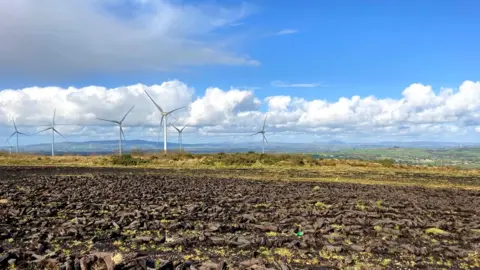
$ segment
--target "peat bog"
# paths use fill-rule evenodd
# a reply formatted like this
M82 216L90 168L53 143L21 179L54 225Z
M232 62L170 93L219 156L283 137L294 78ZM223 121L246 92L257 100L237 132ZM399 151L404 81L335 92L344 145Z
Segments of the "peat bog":
M148 269L403 269L472 269L480 266L480 192L473 190L334 183L299 181L267 181L239 179L217 175L195 174L172 170L8 167L0 167L0 268L35 269Z

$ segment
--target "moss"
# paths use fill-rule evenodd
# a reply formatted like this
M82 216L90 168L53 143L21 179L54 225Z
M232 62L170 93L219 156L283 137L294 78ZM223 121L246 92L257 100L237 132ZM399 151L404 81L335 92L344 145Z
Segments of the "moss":
M385 267L389 265L391 263L391 259L389 258L384 258L381 262L380 264Z
M439 235L448 235L449 233L439 228L429 228L424 231L428 234Z
M274 254L276 254L282 257L290 258L293 257L293 254L289 249L285 248L277 248L274 250Z
M322 202L316 202L315 205L315 207L324 209L329 207L330 206Z
M363 211L364 211L368 208L364 205L363 201L358 201L355 206L356 209Z
M278 235L277 232L270 232L272 231L266 233L266 235L270 237L276 237Z

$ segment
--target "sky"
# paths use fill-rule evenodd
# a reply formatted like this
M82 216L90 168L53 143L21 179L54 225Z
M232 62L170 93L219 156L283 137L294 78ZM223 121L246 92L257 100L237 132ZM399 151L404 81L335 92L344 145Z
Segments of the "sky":
M377 1L311 1L261 0L257 1L171 0L91 0L75 1L53 0L0 0L0 136L7 138L14 132L12 117L20 132L32 134L49 126L55 108L57 129L70 141L117 139L118 127L95 118L120 119L131 107L135 106L124 122L126 139L158 140L160 114L144 92L148 92L163 109L170 110L183 106L188 106L168 116L168 123L180 126L189 124L184 133L184 142L252 141L261 143L261 137L247 136L261 129L267 115L266 129L268 141L289 142L308 142L338 140L353 142L398 141L422 140L480 142L480 50L480 18L477 13L480 2L471 0ZM51 141L50 133L40 133L33 136L20 137L20 145ZM176 141L176 130L168 126L169 141Z

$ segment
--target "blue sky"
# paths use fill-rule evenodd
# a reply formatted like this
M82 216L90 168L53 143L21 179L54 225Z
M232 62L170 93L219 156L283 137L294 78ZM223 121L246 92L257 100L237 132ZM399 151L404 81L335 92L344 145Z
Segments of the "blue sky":
M431 86L436 93L443 87L456 89L466 80L479 81L480 45L480 17L478 13L480 2L474 1L283 1L264 0L252 2L236 1L167 1L174 7L202 6L204 14L216 16L221 10L217 8L240 10L242 14L233 12L221 17L223 21L232 19L221 27L212 27L202 32L192 30L199 20L191 24L173 20L173 24L181 24L182 37L194 38L200 36L205 44L220 43L220 47L233 54L258 61L260 65L207 63L192 65L187 63L178 70L154 70L142 66L125 72L107 68L91 71L73 71L65 75L53 72L47 74L23 71L29 60L25 60L14 69L8 70L9 61L14 64L12 58L4 58L0 76L0 89L18 89L33 86L81 87L95 85L111 88L139 83L147 85L158 84L171 79L177 79L195 89L195 96L203 96L207 87L217 87L226 91L232 87L254 89L255 97L263 101L267 97L284 95L308 100L327 100L334 103L341 97L351 98L357 94L363 98L372 95L379 99L401 99L403 90L415 82ZM140 13L153 13L149 5L139 7L130 0L113 8L103 10L127 23ZM272 84L275 80L288 84L319 84L314 87L276 87ZM37 70L48 69L49 63L38 65ZM266 111L268 107L265 101L257 110ZM60 70L67 70L73 66L54 67ZM181 36L169 32L168 38ZM84 58L86 64L90 59Z
M19 75L1 79L0 88L21 88L34 85L84 86L93 84L114 87L136 83L155 84L174 77L195 86L199 93L208 86L227 88L231 86L252 86L261 88L257 95L291 94L301 90L301 96L308 98L324 98L332 100L342 96L362 95L375 95L379 97L398 97L403 89L415 81L436 87L445 86L455 87L467 79L477 79L480 58L478 29L480 25L480 18L477 13L480 3L476 1L376 1L265 1L255 2L256 11L242 21L242 25L232 27L227 31L243 36L239 49L261 62L261 66L214 66L190 68L188 72L154 72L147 70L139 70L130 74L105 74L77 76L73 78L55 78L37 79ZM326 86L311 89L274 88L269 83L275 80L296 83L320 83ZM268 36L284 29L293 29L299 32L290 35ZM241 1L224 1L228 4L237 5Z

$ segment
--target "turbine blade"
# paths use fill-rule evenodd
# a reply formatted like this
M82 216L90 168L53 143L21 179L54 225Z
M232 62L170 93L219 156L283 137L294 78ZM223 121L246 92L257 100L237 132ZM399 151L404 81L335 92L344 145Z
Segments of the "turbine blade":
M265 129L266 122L267 118L267 114L266 113L263 126L262 131L266 130Z
M182 130L185 129L189 124L188 123L180 130L184 131Z
M253 134L249 135L252 136L258 134L262 133L261 132L260 130L259 132L257 132Z
M17 131L18 134L28 136L30 135L20 132Z
M52 127L48 127L48 128L42 130L32 134L33 135L46 131L52 129Z
M100 118L97 117L96 119L103 121L114 123L119 124L119 122L114 120L111 120Z
M124 132L122 126L120 126L120 130L122 137L123 135L123 139L126 143L126 140Z
M172 124L170 125L175 128L177 131L178 132L180 133L181 132L180 129L179 129L175 126Z
M55 117L56 113L56 109L55 107L54 111L52 125L53 127L55 124Z
M13 117L12 118L13 123L15 130L16 132L17 130L17 129L15 121Z
M176 111L187 107L188 106L182 106L182 107L175 109L171 111L167 112L167 115L172 113Z
M263 138L269 147L269 145L268 140L267 140L265 135L263 135Z
M144 88L144 91L147 95L151 101L152 101L159 111L163 113L164 112L162 108L158 105L148 93Z
M134 107L133 105L131 108L125 115L120 122L121 123L125 120L126 116L131 112Z
M53 129L54 133L55 132L59 135L66 140L66 138L59 132L54 128Z
M11 136L4 142L8 142L10 138L11 138L17 133L15 132L11 134Z

